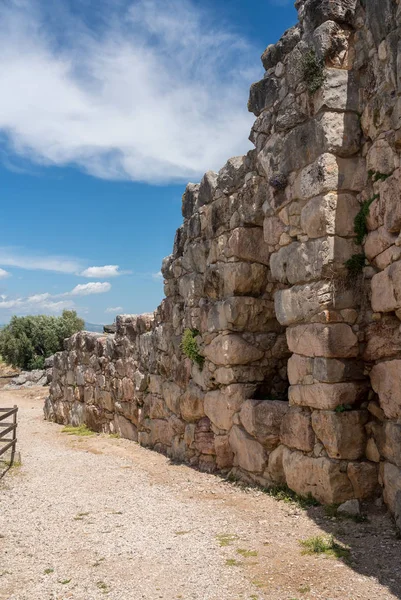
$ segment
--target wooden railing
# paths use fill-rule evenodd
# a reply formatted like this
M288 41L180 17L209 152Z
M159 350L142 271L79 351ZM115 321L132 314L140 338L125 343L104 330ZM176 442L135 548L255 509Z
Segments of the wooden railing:
M0 457L4 454L11 448L11 454L10 459L7 463L7 469L2 473L4 474L13 465L15 456L17 439L16 435L17 425L17 419L18 407L14 406L13 408L0 408ZM12 417L12 422L2 422L11 417Z

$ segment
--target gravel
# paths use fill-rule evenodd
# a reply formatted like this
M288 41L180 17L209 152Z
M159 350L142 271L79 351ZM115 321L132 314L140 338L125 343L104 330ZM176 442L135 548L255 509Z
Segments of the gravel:
M0 600L90 600L94 599L127 600L155 599L212 600L266 599L277 600L317 598L321 600L388 599L401 597L401 575L398 568L401 548L388 517L378 510L366 525L325 519L322 508L311 508L308 514L295 506L278 502L257 490L244 490L211 475L201 473L182 465L173 465L164 457L128 441L103 436L83 437L65 435L61 426L43 421L42 410L44 391L31 389L12 392L0 391L0 406L19 405L19 445L23 465L10 470L0 482ZM337 539L351 546L352 564L325 557L302 556L298 540L315 535L326 535L334 530Z

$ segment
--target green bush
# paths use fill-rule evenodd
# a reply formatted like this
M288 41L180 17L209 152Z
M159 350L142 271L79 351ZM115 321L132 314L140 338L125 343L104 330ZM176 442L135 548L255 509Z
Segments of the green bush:
M60 317L42 315L21 317L14 316L8 325L0 331L0 355L8 364L28 370L43 368L46 358L63 349L63 340L84 328L84 321L78 317L75 311L69 311L65 310Z
M365 265L366 257L362 252L361 254L355 254L351 256L351 258L346 261L345 265L348 270L349 276L357 276L362 272Z
M184 354L194 362L202 369L204 362L204 358L199 352L198 345L196 339L199 334L197 330L187 328L184 332L182 338L181 344L181 348Z
M325 80L324 61L318 58L314 50L310 50L303 56L302 64L303 78L307 86L309 93L312 95L322 86Z

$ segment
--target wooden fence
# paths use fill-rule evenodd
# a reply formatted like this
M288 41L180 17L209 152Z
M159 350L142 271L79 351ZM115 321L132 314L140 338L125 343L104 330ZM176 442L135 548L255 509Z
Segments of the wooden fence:
M12 466L15 458L17 438L16 436L17 426L17 419L18 407L14 406L13 408L0 408L0 457L6 453L11 447L11 456L9 461L7 461L7 467L6 471ZM12 422L4 422L8 418L12 418Z

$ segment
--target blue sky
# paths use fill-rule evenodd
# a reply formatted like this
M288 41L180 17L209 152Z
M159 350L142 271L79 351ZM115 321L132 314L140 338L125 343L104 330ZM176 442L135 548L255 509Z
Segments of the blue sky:
M140 313L154 310L164 295L160 271L161 259L171 252L175 230L181 223L181 197L187 181L198 182L206 169L218 170L229 157L246 152L251 146L247 139L254 118L246 109L249 85L264 76L259 57L267 45L274 42L297 20L292 3L285 0L97 0L2 0L0 7L1 94L0 99L0 183L1 205L0 247L0 323L6 323L13 314L59 314L63 308L75 308L88 322L111 323L116 313Z

